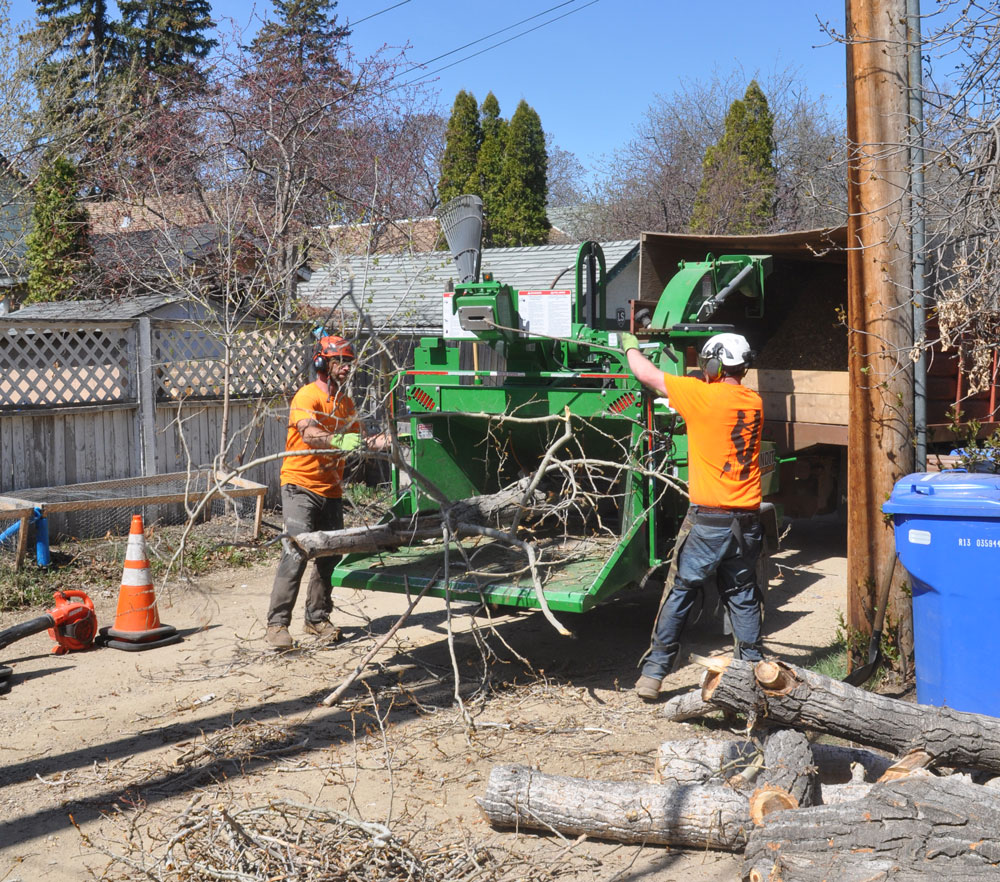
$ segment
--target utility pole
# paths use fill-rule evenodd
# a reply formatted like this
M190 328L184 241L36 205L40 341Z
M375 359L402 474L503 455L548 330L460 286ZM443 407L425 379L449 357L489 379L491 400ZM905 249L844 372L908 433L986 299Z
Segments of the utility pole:
M848 176L848 251L849 399L848 459L848 585L847 624L851 632L870 633L879 585L895 552L891 527L885 523L881 510L897 479L913 470L914 452L912 437L913 413L912 331L910 235L906 228L908 93L905 0L846 0ZM896 590L890 601L890 620L909 615L908 599ZM902 581L898 566L895 581Z

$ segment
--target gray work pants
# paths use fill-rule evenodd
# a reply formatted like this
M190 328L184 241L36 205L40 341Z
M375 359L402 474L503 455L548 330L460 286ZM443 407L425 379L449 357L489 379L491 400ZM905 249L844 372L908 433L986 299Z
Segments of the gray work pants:
M325 497L293 484L284 484L281 489L285 533L292 535L323 530L338 530L343 528L343 499ZM268 625L289 625L306 563L284 551L280 559L272 590L267 620ZM308 586L305 607L305 621L315 623L327 621L332 608L332 574L340 556L317 558Z

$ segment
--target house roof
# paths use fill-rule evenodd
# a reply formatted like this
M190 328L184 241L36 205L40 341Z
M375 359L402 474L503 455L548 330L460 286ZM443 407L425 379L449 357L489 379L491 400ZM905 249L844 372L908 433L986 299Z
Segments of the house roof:
M111 320L124 321L167 311L175 312L168 309L171 305L183 303L182 298L161 294L146 294L119 300L83 300L37 303L12 312L7 318L11 320L25 319L55 321L76 320Z
M183 228L153 229L131 229L114 233L91 235L89 241L93 252L95 263L106 271L117 270L123 274L136 272L140 267L142 277L163 277L202 261L211 255L219 239L219 228L211 222Z
M210 214L205 205L192 195L183 194L169 195L143 196L133 200L89 201L84 203L88 216L89 234L93 236L141 232L198 226L209 222Z
M367 312L376 328L383 327L421 332L440 329L442 318L442 294L457 275L457 269L448 251L408 254L377 255L369 257L347 257L315 269L309 281L299 286L299 297L320 310L362 308ZM572 288L575 281L572 276L579 244L483 249L480 272L491 272L495 278L522 290ZM602 243L608 275L636 257L638 240ZM353 278L352 299L344 295Z

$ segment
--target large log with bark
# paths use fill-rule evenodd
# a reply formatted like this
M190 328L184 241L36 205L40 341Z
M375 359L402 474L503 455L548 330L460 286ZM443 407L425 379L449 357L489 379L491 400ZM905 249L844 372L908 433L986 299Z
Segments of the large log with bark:
M876 882L881 879L902 882L940 878L953 882L969 882L1000 878L1000 794L953 776L945 778L916 775L897 781L873 785L866 796L854 801L774 813L749 834L742 877L747 882Z
M705 701L702 697L700 688L674 696L664 703L661 712L665 719L674 722L681 722L704 717L719 712L719 708Z
M383 524L351 528L335 531L316 531L286 537L288 546L306 560L321 557L357 553L373 553L419 543L426 539L442 537L442 514L428 514L410 519L394 519ZM511 521L519 513L545 502L544 494L537 490L529 493L525 502L525 489L520 483L496 493L473 497L452 503L447 512L452 524L452 535L462 535L462 525L501 524L505 521Z
M743 713L769 724L823 732L898 754L921 751L930 755L930 764L975 768L1000 773L1000 719L943 708L913 704L867 691L801 668L774 661L750 662L732 659L712 659L703 661L711 672L702 689L703 699L719 707Z
M485 795L477 801L488 820L496 826L551 831L574 836L582 835L628 843L656 844L738 851L744 847L750 824L746 797L724 785L709 784L691 785L647 784L635 782L600 782L579 778L546 774L522 765L502 765L493 767Z
M746 769L759 751L752 741L731 739L711 740L703 737L666 741L659 745L655 762L655 777L657 782L679 785L699 784L713 779L723 783Z

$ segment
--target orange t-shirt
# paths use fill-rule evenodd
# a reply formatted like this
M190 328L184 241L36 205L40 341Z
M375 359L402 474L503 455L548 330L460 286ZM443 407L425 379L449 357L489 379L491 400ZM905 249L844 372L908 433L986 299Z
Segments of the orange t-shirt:
M285 451L298 451L311 450L299 433L297 423L302 420L313 420L325 431L333 433L360 432L353 400L344 392L333 388L331 397L316 382L300 388L291 401ZM290 456L283 459L280 474L280 485L293 484L330 498L340 498L342 494L342 481L344 469L344 456L328 453L317 453L313 455Z
M689 472L689 491L691 503L711 507L749 509L760 507L761 499L761 478L759 460L763 422L762 401L757 392L744 386L721 382L709 383L697 378L663 374L670 406L684 418L687 425Z

